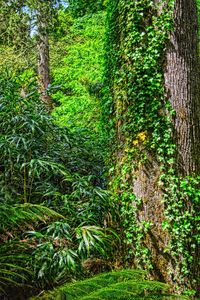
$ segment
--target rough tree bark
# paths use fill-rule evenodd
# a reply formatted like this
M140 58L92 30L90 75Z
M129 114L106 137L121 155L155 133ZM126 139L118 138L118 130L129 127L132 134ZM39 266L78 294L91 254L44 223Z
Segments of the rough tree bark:
M196 0L175 0L174 17L174 30L170 36L170 42L167 49L166 56L165 83L165 87L168 99L170 100L172 106L176 113L173 120L174 128L174 138L177 148L177 172L180 177L189 176L195 176L200 175L200 74L199 51L198 24L198 18ZM200 270L199 266L200 258L200 248L196 248L196 252L194 256L192 276L197 279L197 284L196 289L200 292L199 280L200 278ZM190 202L188 205L192 205Z
M165 60L164 80L166 96L175 112L173 119L173 139L177 147L176 166L176 172L180 177L189 176L195 176L200 174L200 70L198 46L198 24L196 4L194 0L176 0L173 13L174 21L174 28L170 35L169 43L164 54ZM162 203L162 192L158 186L158 181L160 174L160 166L156 159L149 154L148 159L148 164L141 166L135 174L137 179L133 183L133 190L136 196L143 200L143 209L138 216L140 221L144 220L151 221L155 225L146 237L146 243L150 248L153 255L154 273L155 276L166 281L173 283L172 278L169 277L166 271L169 267L173 270L173 258L163 252L168 243L170 238L164 233L161 226L164 219L164 206ZM198 265L199 254L197 252L194 259L193 277L199 278L200 275Z
M178 165L177 169L180 175L200 175L200 76L198 44L198 27L197 8L194 0L178 0L175 2L174 17L174 30L170 36L170 42L167 49L166 56L165 85L168 99L169 99L176 114L173 121L174 125L174 137L177 147L177 159Z

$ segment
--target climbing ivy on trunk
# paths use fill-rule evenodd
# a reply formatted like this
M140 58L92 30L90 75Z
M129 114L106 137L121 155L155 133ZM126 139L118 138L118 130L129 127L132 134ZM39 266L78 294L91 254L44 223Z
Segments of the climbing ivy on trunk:
M108 128L116 142L112 155L110 172L111 186L114 193L121 206L121 213L124 230L124 240L126 244L124 252L128 261L150 270L154 277L164 280L183 290L198 288L199 272L196 267L199 253L199 232L197 227L199 198L199 176L200 171L199 160L200 108L199 71L197 14L195 2L182 0L164 2L160 1L140 0L127 2L122 0L110 1L108 16L107 45L107 61L106 82L108 89L104 103L106 113L105 117L109 122Z

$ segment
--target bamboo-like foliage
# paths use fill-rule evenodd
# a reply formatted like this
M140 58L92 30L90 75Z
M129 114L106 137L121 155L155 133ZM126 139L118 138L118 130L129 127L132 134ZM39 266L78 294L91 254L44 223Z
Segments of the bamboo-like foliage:
M25 72L22 77L12 78L9 74L0 80L1 105L0 116L1 123L0 136L0 149L1 153L0 164L0 197L1 201L15 202L17 197L19 203L25 203L29 202L36 203L43 201L48 198L48 201L53 198L52 194L56 192L65 193L73 192L87 181L86 185L95 180L94 176L98 176L100 156L96 153L92 155L91 149L86 147L87 140L83 137L72 134L65 128L61 128L54 124L53 118L47 114L45 108L40 102L35 86L34 78L30 78L31 74ZM91 176L87 179L82 180L82 176L87 176ZM19 93L23 93L23 97L19 97Z
M1 84L0 88L1 100L0 120L1 124L0 133L0 217L3 221L0 226L1 276L0 284L1 292L11 286L21 286L25 287L28 283L37 289L51 288L65 281L82 276L84 272L84 266L83 262L89 258L95 259L98 255L103 259L107 259L112 247L117 240L117 235L107 227L115 214L115 208L109 199L108 193L100 187L98 178L101 161L100 154L92 152L86 137L73 134L68 129L58 127L54 122L53 118L47 114L45 107L40 103L34 79L31 74L26 72L18 77L8 74L1 78Z

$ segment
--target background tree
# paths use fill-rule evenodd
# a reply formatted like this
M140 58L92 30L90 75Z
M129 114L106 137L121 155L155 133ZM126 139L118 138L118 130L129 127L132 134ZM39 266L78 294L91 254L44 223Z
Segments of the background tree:
M17 1L13 0L11 1L7 1L1 0L0 3L1 7L0 18L1 21L0 26L0 41L1 45L5 45L14 46L16 50L23 50L28 50L27 44L30 43L30 19L28 14L24 10L24 1Z
M36 46L38 55L38 66L37 70L38 76L39 89L41 96L41 101L46 103L47 107L52 108L52 101L47 92L48 87L50 83L49 53L49 35L52 30L55 23L56 15L59 8L60 1L54 0L43 1L39 0L14 1L6 1L2 0L2 12L0 16L3 24L1 28L1 33L2 43L13 46L20 49L23 47L27 53L31 47Z

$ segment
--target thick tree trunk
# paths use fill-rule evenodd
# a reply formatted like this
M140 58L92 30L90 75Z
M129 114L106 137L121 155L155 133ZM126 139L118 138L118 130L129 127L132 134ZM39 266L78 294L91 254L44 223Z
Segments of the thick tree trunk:
M170 36L170 42L167 49L166 58L165 85L167 96L176 114L173 120L174 128L174 138L177 148L177 172L180 177L189 176L195 176L200 175L200 74L199 51L198 26L198 18L196 2L195 0L175 0L174 19L174 30ZM193 252L193 265L190 276L196 280L196 286L194 286L200 293L200 270L199 266L200 260L200 248L198 245L194 254ZM193 199L190 199L191 203L187 203L190 211L192 208L192 203ZM191 232L191 234L199 234L196 232Z
M175 2L174 19L174 30L170 36L170 42L167 49L166 58L165 85L167 96L176 114L173 121L174 125L174 139L177 146L177 170L179 174L183 176L188 175L200 175L200 69L198 47L198 29L197 8L194 0L178 0Z
M194 213L193 203L186 193L182 208L176 206L179 200L179 182L188 175L194 177L200 175L200 69L198 47L198 26L196 5L194 0L175 0L173 15L174 26L165 49L162 54L162 61L157 60L158 67L151 61L152 65L146 62L154 55L148 48L150 43L151 51L153 47L150 40L149 30L155 26L153 30L157 30L154 20L156 12L160 17L169 1L154 0L154 8L150 1L136 1L129 3L123 0L116 1L110 27L112 43L109 62L114 71L110 70L111 92L113 96L116 130L118 145L115 162L115 174L122 182L118 187L118 193L126 195L128 190L130 198L131 191L136 197L137 201L133 202L136 214L135 221L140 229L144 224L151 223L150 227L143 233L143 245L149 249L151 254L150 258L153 268L152 273L155 278L165 281L175 286L177 284L198 289L198 278L200 278L199 257L200 249L192 250L190 243L190 237L186 233L187 245L193 259L189 268L192 273L187 276L183 274L184 254L181 250L177 253L169 253L170 243L175 241L177 249L183 247L179 242L174 229L185 217L184 213ZM160 91L159 87L157 91L158 96L152 91L152 87L147 81L151 82L161 70L161 63L163 62L163 80L166 101L170 102L175 113L171 120L171 124L173 128L172 139L176 147L175 164L171 166L175 172L170 178L169 186L160 185L160 179L168 166L167 157L160 157L158 142L154 142L153 148L148 148L148 141L153 140L152 135L160 133L159 129L154 130L150 123L155 118L162 128L163 121L159 114L165 114L164 102L161 111L154 112L152 117L149 107L155 109L150 105L154 97L159 103ZM177 220L170 219L169 205L165 201L172 201L172 216L177 216ZM137 137L144 135L146 130L147 144ZM163 229L163 222L168 223L169 231ZM163 131L163 136L159 136L160 143L165 143ZM163 199L170 189L170 194L168 200ZM144 56L145 51L151 53L143 58L141 52ZM193 224L191 235L196 234ZM191 284L192 279L196 279L196 284ZM143 68L137 65L146 63ZM173 214L173 209L178 211ZM184 233L180 238L184 239ZM112 31L114 26L116 32ZM125 177L124 172L128 172Z
M181 178L188 176L196 176L200 174L200 69L198 47L198 25L196 4L194 0L176 0L174 10L174 28L170 35L170 39L165 52L165 68L164 81L167 101L169 100L175 113L173 120L173 139L177 149L176 158L176 174ZM162 199L163 193L159 187L158 182L160 175L160 165L155 157L148 153L148 163L140 167L134 174L136 179L133 182L133 190L137 198L142 199L143 208L138 215L139 224L143 221L152 221L153 226L146 236L145 243L152 253L152 261L154 269L153 274L157 277L173 284L173 276L169 276L167 270L171 269L175 273L177 272L176 267L177 262L168 254L164 251L170 241L170 237L166 232L162 230L162 223L165 219L164 214L165 209ZM198 266L199 256L199 249L196 249L196 254L193 253L193 273L189 276L195 278L200 278L200 271ZM192 203L188 203L187 207L190 212Z

